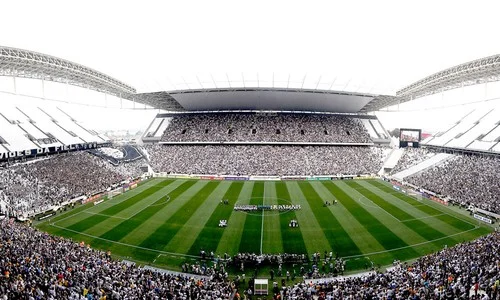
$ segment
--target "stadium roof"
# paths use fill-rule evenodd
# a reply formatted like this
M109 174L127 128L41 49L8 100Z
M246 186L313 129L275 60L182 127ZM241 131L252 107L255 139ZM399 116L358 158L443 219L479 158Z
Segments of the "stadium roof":
M136 90L132 87L122 82L107 75L82 65L52 56L27 50L7 47L0 47L0 76L10 76L37 79L65 83L114 95L127 99L131 99L131 95L135 94Z
M421 97L461 87L489 82L500 81L500 54L482 58L465 63L449 68L426 77L411 84L396 92L396 95L401 98L401 102L404 102Z
M367 112L372 107L384 107L398 98L393 96L385 96L361 93L326 90L278 88L248 87L246 88L216 88L181 90L165 92L139 94L138 101L150 106L170 110L205 111L228 110L268 110L301 111L332 112L349 113Z
M257 79L243 78L233 81L226 74L227 80L200 80L197 76L195 80L184 81L181 89L149 93L137 93L135 88L107 75L79 64L55 57L31 51L0 46L0 76L9 76L38 79L69 84L98 91L168 111L221 110L273 110L360 113L374 111L431 94L463 86L500 80L500 55L487 57L453 67L424 78L398 91L395 96L370 93L371 89L363 91L360 87L353 86L356 92L348 91L349 82L339 90L333 90L335 79L331 83L321 79L312 79L305 76L300 80L291 81L287 80L275 81L273 73L272 80L262 80L257 73Z

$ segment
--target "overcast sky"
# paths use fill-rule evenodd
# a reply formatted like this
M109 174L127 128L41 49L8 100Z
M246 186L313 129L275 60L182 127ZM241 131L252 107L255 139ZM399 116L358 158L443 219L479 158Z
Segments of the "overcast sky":
M3 1L0 22L0 45L27 49L67 59L96 69L134 86L140 91L168 90L182 85L186 78L193 78L197 75L218 74L290 74L301 79L306 73L309 78L334 78L348 83L354 89L364 86L391 93L421 78L451 66L479 58L500 53L500 41L498 37L500 1L256 1L102 1Z

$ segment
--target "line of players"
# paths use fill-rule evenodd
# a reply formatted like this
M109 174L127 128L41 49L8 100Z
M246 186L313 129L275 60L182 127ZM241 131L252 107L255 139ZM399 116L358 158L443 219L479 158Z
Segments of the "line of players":
M298 221L294 219L289 222L289 227L294 228L299 227ZM219 227L227 227L227 221L226 219L223 219L219 220ZM333 202L325 201L324 206L329 206L333 204L337 204L339 202L336 200L331 201ZM220 202L220 204L227 205L229 204L229 200L227 199L221 199ZM170 201L170 196L168 193L166 196L166 202Z
M336 200L331 201L333 202L325 201L324 206L329 206L333 204L337 204L339 202ZM227 205L229 204L229 200L227 199L221 199L220 202L220 204ZM170 201L170 196L168 193L166 196L166 202Z

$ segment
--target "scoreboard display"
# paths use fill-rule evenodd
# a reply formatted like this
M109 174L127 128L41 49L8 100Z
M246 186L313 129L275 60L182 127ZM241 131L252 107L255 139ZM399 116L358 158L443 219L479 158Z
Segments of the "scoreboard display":
M400 143L400 147L419 147L419 144L421 140L421 129L417 129L401 128L400 131L400 137L399 135Z

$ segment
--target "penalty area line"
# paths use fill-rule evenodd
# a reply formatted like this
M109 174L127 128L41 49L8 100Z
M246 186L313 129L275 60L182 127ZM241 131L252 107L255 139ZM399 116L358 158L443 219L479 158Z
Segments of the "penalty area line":
M136 190L132 191L136 193L130 193L128 196L121 199L117 197L110 199L101 204L104 204L99 206L92 205L85 209L80 211L73 214L71 214L72 210L69 211L59 216L60 217L66 215L64 214L69 214L69 215L61 219L57 220L52 224L55 224L61 222L65 220L76 216L82 213L96 214L100 214L99 213L95 213L88 211L97 207L103 210L104 210L117 204L123 201L125 201L143 192L145 190L141 190L135 189ZM155 181L153 180L149 182L148 182L141 186L145 189L154 185L153 183ZM120 201L116 201L117 198ZM102 207L104 206L105 208Z
M446 215L445 213L441 213L443 214L431 215L424 217L408 219L400 221L401 223L402 221L402 223L411 221L427 219L441 216Z
M356 201L365 206L370 207L377 209L377 208L381 210L390 216L394 219L399 222L402 222L402 220L401 220L392 214L388 211L377 204L366 196L363 196ZM363 203L362 199L366 199L372 203L374 204L372 205L370 205Z
M88 211L82 211L82 213L86 213L87 214L103 216L105 217L119 219L124 220L128 220L128 218L116 216L104 214L99 213L95 213Z

